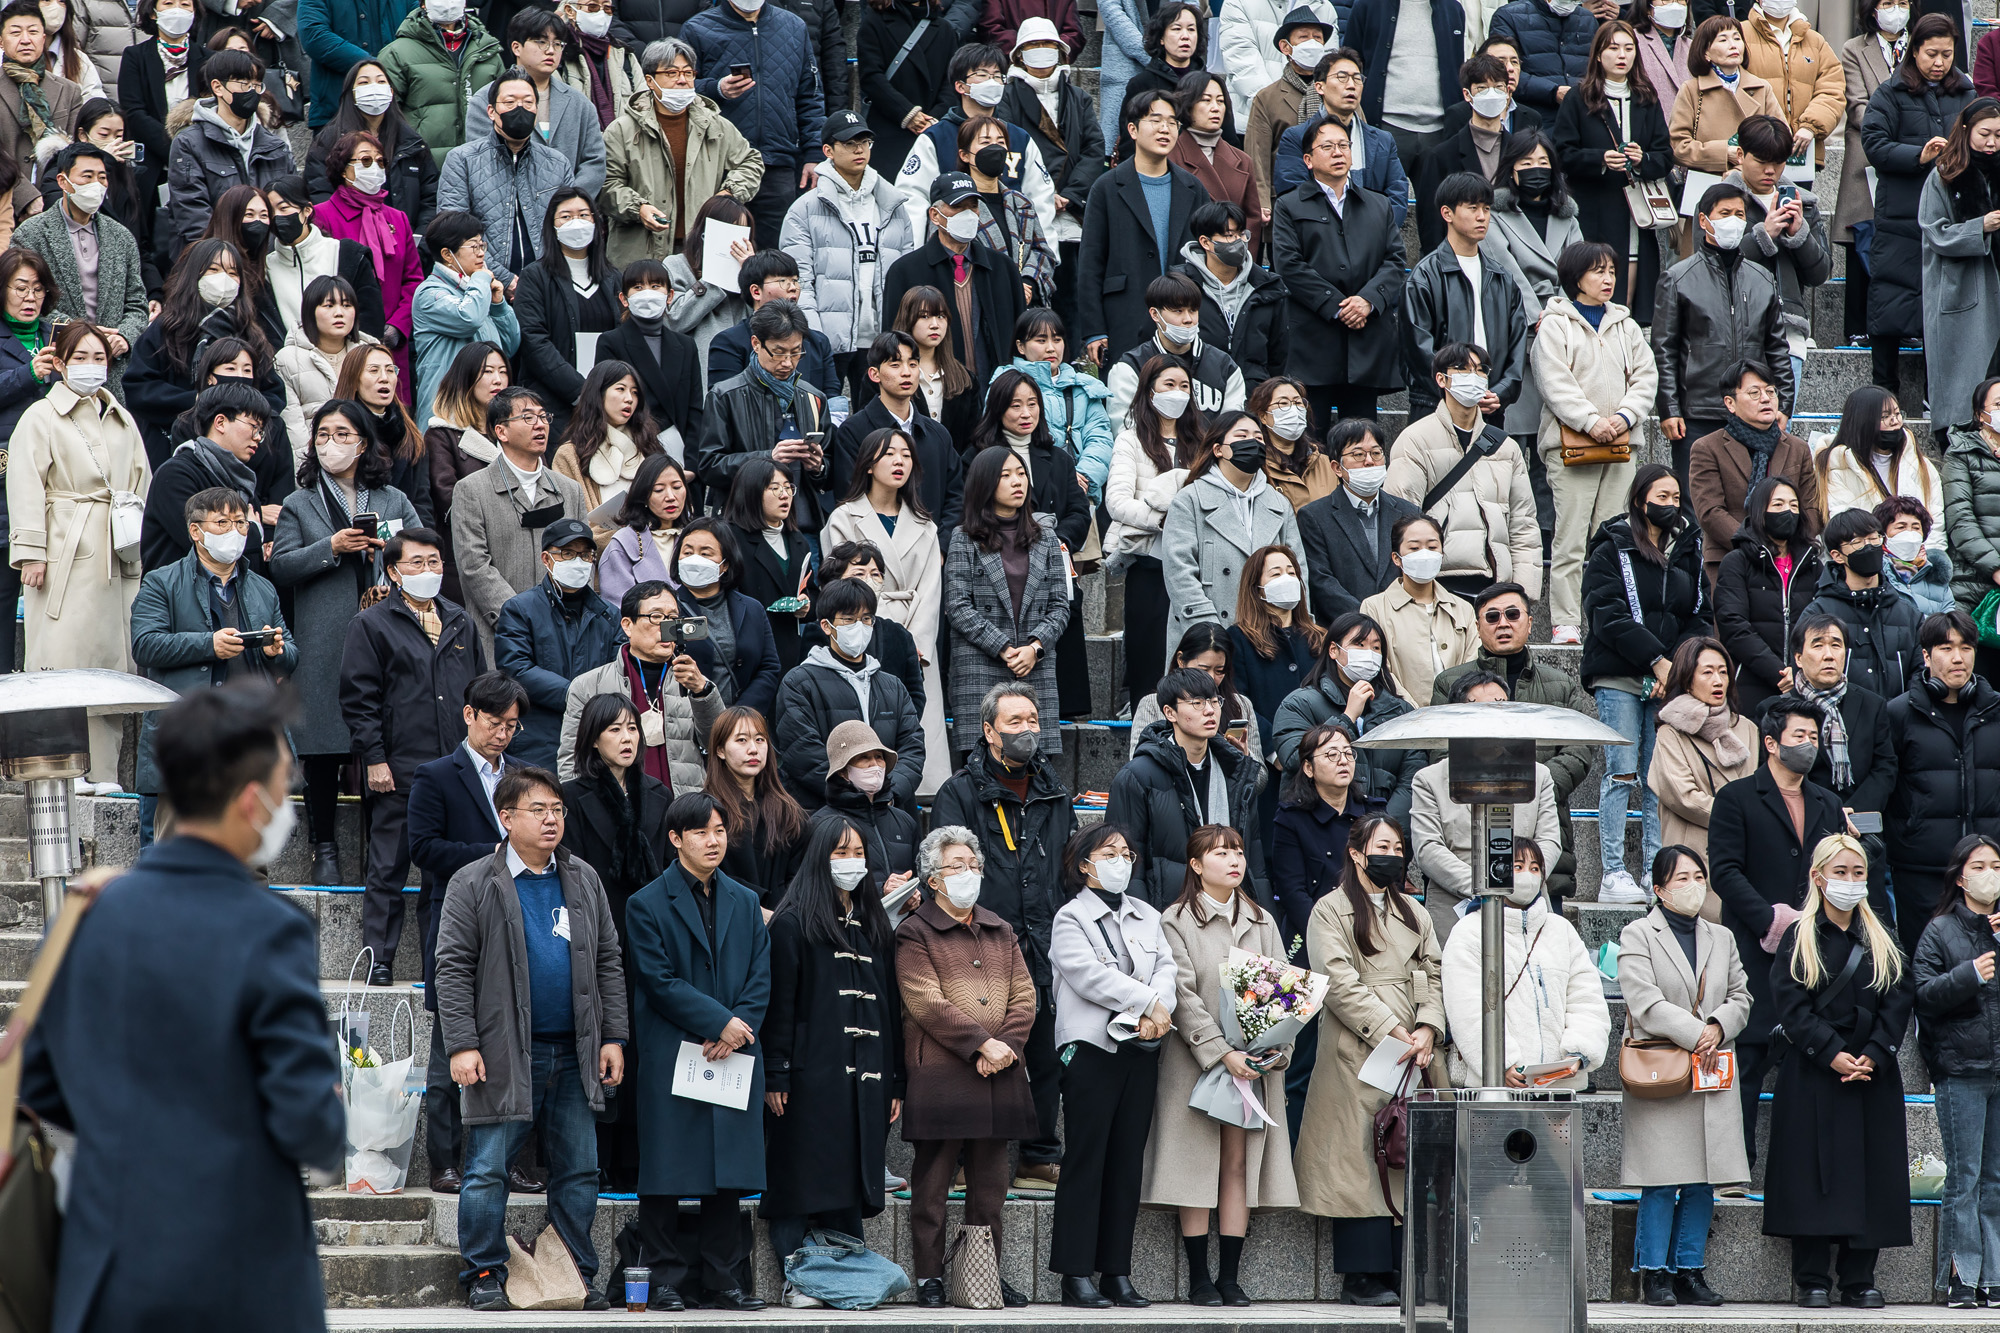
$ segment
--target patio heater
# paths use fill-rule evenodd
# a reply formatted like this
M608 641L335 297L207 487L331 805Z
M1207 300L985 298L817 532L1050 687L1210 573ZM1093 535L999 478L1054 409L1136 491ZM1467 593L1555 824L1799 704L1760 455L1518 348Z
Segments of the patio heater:
M1356 743L1363 748L1444 750L1450 761L1449 796L1471 813L1471 896L1477 900L1482 961L1481 1069L1488 1085L1410 1102L1405 1196L1403 1314L1405 1333L1586 1333L1583 1179L1579 1108L1568 1090L1517 1090L1504 1087L1505 1051L1503 900L1512 883L1513 805L1534 802L1536 744L1625 744L1618 732L1583 714L1559 707L1512 702L1427 706L1368 731ZM1460 1045L1476 1039L1472 1033L1453 1033Z

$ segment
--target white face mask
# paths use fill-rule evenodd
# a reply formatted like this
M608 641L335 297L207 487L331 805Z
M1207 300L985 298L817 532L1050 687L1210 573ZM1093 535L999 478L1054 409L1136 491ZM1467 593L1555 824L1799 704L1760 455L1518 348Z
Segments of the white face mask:
M1474 113L1483 118L1492 119L1500 117L1507 108L1509 97L1506 89L1485 88L1473 94L1470 101Z
M851 765L843 771L847 781L858 791L866 795L873 796L881 790L886 780L887 772L886 765L862 766Z
M355 189L364 195L372 196L382 193L386 185L387 173L386 169L378 165L369 164L354 167L353 183Z
M99 181L78 186L67 193L67 199L77 210L87 215L95 214L103 205L106 195L106 186Z
M590 245L595 235L595 223L592 219L584 218L561 223L556 229L556 235L560 244L571 249L584 249Z
M1672 884L1660 890L1660 898L1667 908L1683 916L1691 917L1698 914L1706 899L1707 889L1703 882L1683 881Z
M353 96L356 107L363 113L371 116L384 114L394 102L393 88L387 83L357 85L353 90Z
M1098 887L1107 893L1123 894L1128 887L1133 870L1132 862L1114 857L1092 861L1092 865L1098 881Z
M1709 219L1713 234L1713 242L1716 247L1723 250L1734 250L1738 248L1747 227L1747 219L1743 217L1713 217Z
M854 622L835 627L835 638L840 651L849 658L859 658L871 644L874 630L872 624Z
M1654 25L1671 30L1677 30L1685 26L1688 10L1687 4L1657 4L1652 11Z
M679 563L680 578L683 585L692 588L706 588L719 583L722 573L721 566L716 562L701 555L687 555L682 557Z
M1796 0L1761 0L1759 7L1766 17L1781 22L1788 21L1796 7Z
M687 110L697 96L696 90L689 88L670 88L662 89L654 88L656 98L662 107L670 114L679 114Z
M1162 321L1156 326L1162 342L1177 348L1185 348L1195 340L1199 332L1198 325L1181 325Z
M976 207L962 210L951 215L945 222L944 229L949 236L962 243L968 243L976 238L979 228L979 221Z
M986 79L968 83L968 96L980 106L990 108L997 105L1004 92L1004 83L997 79Z
M602 38L608 34L612 21L612 15L607 11L579 11L576 20L578 31L593 38Z
M403 576L401 586L406 595L418 601L428 601L436 597L441 590L443 578L441 570Z
M1488 381L1484 375L1457 371L1449 376L1449 392L1452 398L1461 405L1469 407L1476 406L1488 391Z
M1828 878L1821 893L1827 903L1838 910L1851 911L1866 898L1868 889L1867 879L1845 880Z
M1436 578L1441 569L1443 557L1440 550L1419 550L1403 554L1401 558L1401 570L1411 581L1421 584L1427 584Z
M1379 492L1385 481L1387 469L1385 465L1373 465L1346 470L1346 484L1354 493L1365 498L1372 498Z
M954 907L962 911L968 911L976 905L980 896L981 875L974 871L966 871L958 874L947 876L943 879L943 888L946 896Z
M754 15L761 11L765 0L730 0L735 7L748 14Z
M1303 70L1315 70L1323 58L1326 50L1324 43L1312 40L1293 42L1290 58L1293 63Z
M251 865L259 867L269 866L284 849L296 825L298 813L290 799L281 800L274 806L260 786L257 791L260 802L270 811L270 819L259 832L259 844L248 860Z
M194 23L193 10L169 9L162 8L156 11L155 22L158 29L162 34L175 37L182 36L190 31Z
M2000 901L2000 871L1982 870L1973 872L1965 876L1964 890L1967 897L1983 908L1991 908L1996 901Z
M210 558L221 564L232 565L242 556L247 544L247 534L233 531L221 534L204 531L202 535L203 546Z
M425 13L435 24L455 24L463 19L466 11L465 0L425 0Z
M1543 877L1539 871L1515 871L1512 886L1505 895L1509 904L1518 908L1526 908L1542 895Z
M1357 648L1351 648L1346 651L1345 673L1353 682L1372 681L1379 673L1382 663L1382 655L1379 651Z
M240 289L240 283L237 277L224 273L210 273L202 276L197 283L198 294L207 305L218 308L233 303Z
M1548 8L1559 17L1566 17L1575 12L1579 6L1581 0L1548 0Z
M551 568L551 575L559 586L572 590L580 589L588 585L592 577L593 565L588 558L572 558L556 561Z
M641 319L649 320L658 319L665 315L669 301L667 293L656 289L639 289L631 292L627 298L628 308L631 314Z
M66 366L63 372L64 381L73 391L82 396L87 396L104 387L108 379L108 367L103 364L86 363Z
M1022 52L1022 62L1025 67L1043 74L1059 65L1060 56L1058 51L1047 47L1039 47Z
M1270 426L1275 433L1287 441L1295 441L1301 437L1309 423L1309 411L1305 406L1288 404L1272 409Z
M1886 539L1885 546L1889 554L1896 559L1907 562L1914 559L1923 547L1924 539L1920 533L1904 531Z
M1911 10L1906 6L1883 6L1875 10L1880 31L1892 38L1901 34L1908 25Z
M1300 581L1296 576L1287 574L1274 577L1264 584L1261 590L1264 600L1273 606L1288 610L1297 606L1301 599L1302 590Z
M1164 420L1178 420L1186 410L1191 400L1190 392L1179 390L1154 392L1149 400L1155 413Z
M865 857L836 857L830 858L829 864L832 877L837 887L844 891L852 891L868 873Z

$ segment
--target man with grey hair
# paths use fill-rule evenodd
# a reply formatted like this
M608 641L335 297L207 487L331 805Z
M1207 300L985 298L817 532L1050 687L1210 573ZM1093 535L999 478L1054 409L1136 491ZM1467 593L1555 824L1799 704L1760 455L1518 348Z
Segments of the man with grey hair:
M619 268L641 259L662 261L680 252L693 214L711 197L721 192L747 204L757 194L765 174L762 158L713 101L696 93L697 56L688 42L670 36L647 44L641 60L646 82L604 131L605 187L598 201L608 220L606 258ZM734 291L712 287L706 299L713 305Z
M937 790L932 811L933 823L969 828L977 838L987 867L979 901L1013 928L1037 990L1037 1014L1025 1049L1040 1131L1037 1138L1022 1144L1016 1190L1053 1190L1058 1178L1061 1146L1057 1131L1059 1064L1055 1051L1050 940L1064 848L1076 826L1071 794L1041 752L1039 706L1033 686L1011 680L994 686L981 701L981 744L970 753L964 767Z

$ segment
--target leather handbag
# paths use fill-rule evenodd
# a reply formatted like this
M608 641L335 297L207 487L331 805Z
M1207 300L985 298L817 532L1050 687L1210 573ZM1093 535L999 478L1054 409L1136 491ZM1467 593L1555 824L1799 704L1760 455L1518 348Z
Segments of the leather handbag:
M1389 1172L1403 1170L1407 1165L1407 1128L1410 1079L1418 1070L1413 1059L1407 1064L1396 1094L1373 1116L1373 1145L1381 1188L1394 1225L1402 1225L1402 1214L1390 1189Z
M992 1229L983 1225L961 1225L946 1255L948 1300L953 1307L968 1309L1001 1309L1004 1304L996 1250Z
M1560 436L1560 456L1564 467L1626 463L1632 461L1631 433L1629 428L1609 442L1602 442L1583 432L1576 431L1559 423Z
M1636 1040L1627 1035L1620 1044L1619 1073L1625 1094L1642 1100L1667 1099L1691 1092L1693 1085L1693 1059L1690 1051L1667 1039ZM1697 981L1697 992L1692 1012L1698 1018L1705 987L1706 966Z

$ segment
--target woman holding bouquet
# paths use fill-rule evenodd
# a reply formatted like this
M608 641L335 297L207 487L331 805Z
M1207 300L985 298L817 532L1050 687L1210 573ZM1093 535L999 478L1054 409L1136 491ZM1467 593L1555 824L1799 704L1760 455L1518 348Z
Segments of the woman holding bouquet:
M1292 1208L1299 1205L1286 1126L1283 1071L1289 1060L1290 1046L1278 1047L1258 1062L1231 1045L1219 1014L1234 1000L1223 989L1220 971L1234 948L1283 963L1285 946L1274 918L1245 891L1247 852L1240 831L1211 823L1192 832L1187 842L1187 874L1179 897L1162 915L1162 927L1178 968L1175 1026L1162 1049L1159 1093L1146 1158L1142 1200L1149 1206L1178 1208L1189 1273L1189 1302L1203 1306L1250 1304L1237 1279L1250 1210ZM1251 1130L1224 1123L1188 1106L1201 1075L1219 1064L1247 1085L1271 1123ZM1213 1280L1207 1263L1210 1210L1219 1211L1220 1265Z
M1373 1119L1391 1095L1358 1080L1361 1065L1388 1036L1410 1045L1411 1085L1446 1086L1439 1051L1446 1025L1440 985L1441 951L1430 914L1405 891L1408 845L1397 822L1379 813L1352 822L1338 887L1317 900L1306 933L1310 966L1331 982L1319 1021L1319 1057L1305 1102L1297 1170L1302 1209L1330 1219L1335 1269L1344 1274L1343 1303L1386 1307L1399 1303L1399 1247L1385 1190L1401 1201L1402 1173L1392 1172L1385 1188L1373 1161Z

